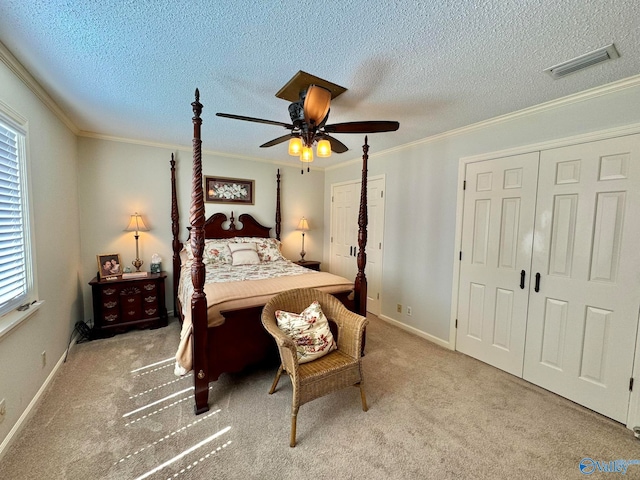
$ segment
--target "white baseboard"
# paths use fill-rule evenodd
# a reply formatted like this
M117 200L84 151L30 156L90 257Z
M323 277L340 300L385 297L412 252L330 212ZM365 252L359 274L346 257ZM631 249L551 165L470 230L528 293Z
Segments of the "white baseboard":
M387 316L383 315L378 315L378 318L386 322L394 325L408 332L418 336L450 350L454 349L450 342L434 336L420 330L416 328L405 324L399 321Z
M57 374L60 368L64 362L68 352L77 340L77 336L75 336L69 346L64 352L36 394L20 417L0 445L0 462L7 451L20 432L34 413L36 407L42 398L48 387L53 379Z

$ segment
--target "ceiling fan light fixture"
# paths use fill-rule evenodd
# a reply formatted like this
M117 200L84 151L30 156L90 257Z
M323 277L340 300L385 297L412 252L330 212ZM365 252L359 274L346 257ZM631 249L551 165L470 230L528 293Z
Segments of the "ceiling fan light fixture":
M331 156L331 145L329 141L325 139L318 141L316 149L317 155L320 158L327 158Z
M290 139L289 143L288 150L289 155L294 156L300 156L302 152L303 147L301 138L297 137L295 137Z
M305 121L310 124L319 125L327 115L330 107L331 95L330 91L322 87L315 85L310 85L308 89L305 97L303 109L304 111Z
M308 163L314 162L313 161L313 151L311 147L303 147L301 152L300 157L301 162Z

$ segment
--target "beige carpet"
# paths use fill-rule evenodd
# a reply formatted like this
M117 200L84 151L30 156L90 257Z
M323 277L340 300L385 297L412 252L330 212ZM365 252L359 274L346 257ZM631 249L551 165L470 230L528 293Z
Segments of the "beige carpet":
M1 479L310 479L571 479L586 478L579 470L579 461L586 457L601 461L640 459L640 442L623 426L530 384L459 353L448 351L373 317L368 329L367 352L364 363L369 412L362 412L357 388L350 388L302 406L298 416L298 447L288 447L291 392L289 380L284 377L275 395L267 395L276 367L265 368L239 375L224 375L210 386L210 412L195 417L190 390L191 378L175 378L170 359L177 345L179 329L174 321L166 329L138 331L75 346L30 422L2 460L0 475ZM625 478L640 478L640 465L630 465ZM590 478L617 478L618 473L595 472Z

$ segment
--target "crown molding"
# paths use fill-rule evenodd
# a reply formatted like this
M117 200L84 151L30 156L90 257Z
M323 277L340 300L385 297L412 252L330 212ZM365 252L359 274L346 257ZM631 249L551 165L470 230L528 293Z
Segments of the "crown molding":
M192 152L193 147L189 146L134 139L114 136L85 131L80 131L76 134L80 137L111 141L119 143L125 143L170 150L175 151ZM249 161L270 164L278 166L296 168L298 164L282 161L274 161L256 157L246 156L210 150L203 149L201 154L225 158ZM311 166L311 170L318 171L324 171L324 168Z
M17 77L35 94L37 98L51 110L74 134L78 135L79 129L68 116L29 72L17 59L1 41L0 43L0 59L13 73Z
M458 136L524 117L548 111L565 106L596 98L602 96L622 91L626 89L640 86L640 74L567 96L520 110L445 132L379 152L375 154L371 154L369 158L404 150L418 146L436 142L444 139ZM360 161L355 159L325 168L325 170L332 170L345 167Z

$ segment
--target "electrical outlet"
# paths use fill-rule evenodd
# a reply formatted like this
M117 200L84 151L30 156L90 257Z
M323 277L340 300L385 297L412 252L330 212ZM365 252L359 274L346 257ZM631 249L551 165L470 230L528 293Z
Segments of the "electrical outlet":
M46 351L43 351L41 354L42 367L43 369L46 365Z
M412 314L412 308L409 306L408 305L406 310L407 312L407 316L411 316Z
M3 400L0 400L0 422L2 422L4 420L6 412L6 404L5 399L1 399Z
M402 312L402 306L401 304L397 304L397 312L400 313Z

